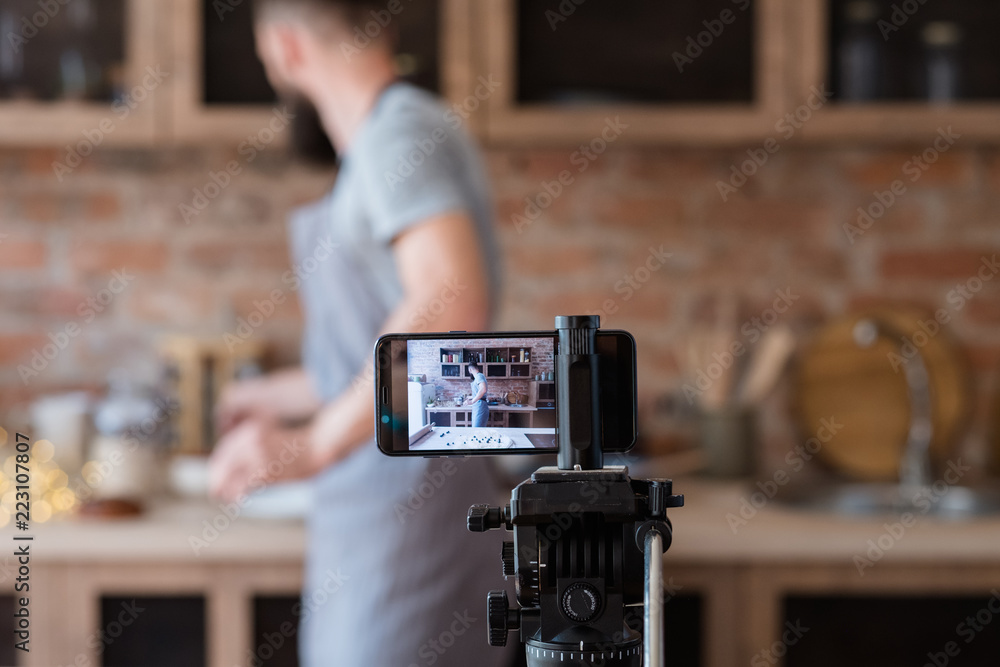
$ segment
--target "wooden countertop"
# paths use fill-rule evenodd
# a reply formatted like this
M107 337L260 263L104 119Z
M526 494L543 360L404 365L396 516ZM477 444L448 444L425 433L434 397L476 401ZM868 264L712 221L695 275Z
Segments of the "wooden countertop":
M530 412L537 411L538 407L527 405L515 406L503 404L497 405L488 405L489 409L495 411L522 412ZM468 411L472 409L472 405L456 406L437 406L425 407L426 410L435 412L456 411Z
M666 556L668 563L702 565L834 564L853 567L855 555L865 557L872 544L890 545L880 562L899 564L943 564L1000 563L1000 517L948 521L928 516L917 517L915 523L899 532L896 517L854 518L791 509L772 500L748 518L740 517L741 499L758 490L747 484L681 478L674 480L674 492L686 495L686 507L669 510L674 529L673 544ZM141 518L111 521L71 519L33 526L33 559L38 562L217 562L256 563L301 561L305 545L304 525L300 520L257 519L244 516L229 521L217 503L172 501L155 507ZM225 530L210 529L213 520ZM455 520L464 525L464 511ZM199 538L207 543L196 551Z

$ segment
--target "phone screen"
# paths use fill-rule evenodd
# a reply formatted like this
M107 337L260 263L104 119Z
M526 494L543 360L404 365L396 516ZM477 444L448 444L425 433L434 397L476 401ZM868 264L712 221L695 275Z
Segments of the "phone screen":
M383 337L376 346L376 372L378 424L378 446L385 454L422 456L483 454L548 453L556 451L557 401L555 358L558 343L554 331L501 334L463 334L391 335ZM621 451L630 447L635 439L635 403L634 340L624 332L601 332L597 335L601 364L602 405L605 409L604 440L606 451Z

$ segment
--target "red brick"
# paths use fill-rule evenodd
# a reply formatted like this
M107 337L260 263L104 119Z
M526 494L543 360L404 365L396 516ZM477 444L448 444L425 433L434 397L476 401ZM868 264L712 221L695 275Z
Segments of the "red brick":
M577 274L588 274L593 272L599 259L598 254L594 248L580 245L561 245L557 246L526 244L518 244L509 252L505 258L510 271L514 274L533 277L540 276L571 276Z
M139 273L152 273L162 271L166 265L170 249L163 241L113 240L95 241L83 240L74 245L70 251L69 261L73 269L80 273L90 275L106 275L115 270L127 269Z
M50 222L57 221L64 215L63 202L58 198L49 193L37 192L21 195L20 200L22 215L26 220L34 222Z
M1000 327L1000 294L996 293L990 294L980 292L966 303L967 316L971 322L983 325L994 327ZM999 276L994 280L1000 280Z
M953 185L969 185L976 176L971 152L956 150L939 154L937 161L929 165L929 169L920 172L920 178L915 181L910 180L916 175L912 169L907 169L907 163L914 165L913 161L915 157L922 161L923 148L917 148L911 151L878 153L846 168L847 174L851 181L859 187L875 190L885 190L896 180L902 180L907 187L933 187Z
M270 289L250 290L240 290L231 297L232 306L236 317L245 317L255 310L261 310L268 307L267 302L274 304L274 312L272 317L277 320L288 320L298 322L302 321L302 313L298 293L290 291L287 285ZM280 303L276 303L273 297L276 289L279 293L279 298L283 299ZM263 308L259 304L266 304Z
M23 151L23 161L24 169L27 173L44 176L50 176L54 174L53 163L64 161L65 153L64 149L48 148L37 148Z
M29 360L33 349L38 349L50 342L46 336L38 334L0 334L0 366L15 366Z
M883 254L880 263L880 273L887 278L903 279L954 280L966 280L973 277L982 265L983 258L988 257L995 251L964 249L944 249L938 250L890 251Z
M705 231L718 233L727 229L737 229L757 237L771 233L806 235L826 226L830 219L828 207L823 204L801 202L774 198L758 199L739 199L733 198L728 202L718 202L711 208L706 217Z
M674 225L684 221L684 206L681 200L674 197L651 195L642 196L617 194L598 202L596 214L604 223L614 226L653 226Z
M118 219L121 214L121 202L118 196L109 192L91 194L86 197L84 202L85 216L87 220L105 221Z
M46 264L48 251L45 242L37 240L24 240L9 237L0 239L0 271L16 269L36 269L43 268Z
M629 182L650 183L668 187L672 185L703 185L707 182L713 185L719 177L717 155L702 153L681 152L666 150L651 149L625 153L622 157L622 174Z
M203 284L171 280L167 281L144 282L130 286L127 291L127 303L128 313L134 318L145 323L160 323L174 325L204 323L212 318L218 310L216 292Z
M204 241L193 244L184 251L183 260L186 265L208 270L221 272L235 267L282 270L291 267L289 251L285 240L263 241L229 240L225 241Z
M1000 368L1000 345L968 345L964 347L964 351L973 369L987 373L993 372Z

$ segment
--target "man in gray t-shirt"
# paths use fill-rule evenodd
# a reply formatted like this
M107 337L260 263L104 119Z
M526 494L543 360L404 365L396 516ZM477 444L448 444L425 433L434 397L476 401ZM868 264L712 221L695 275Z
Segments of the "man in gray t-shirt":
M505 666L511 652L488 647L484 594L498 585L499 534L473 535L464 530L465 514L470 504L498 501L503 494L484 459L391 459L380 454L372 441L374 426L371 350L378 333L392 331L487 330L498 285L497 250L491 227L491 201L480 159L454 116L427 94L393 79L391 27L362 48L355 41L354 24L385 8L366 0L258 0L257 33L259 52L276 87L305 95L313 102L343 161L335 187L325 199L294 214L289 231L298 272L295 284L305 311L302 367L236 386L223 393L219 417L225 433L212 457L212 488L220 496L235 500L259 486L275 480L315 477L316 501L308 522L309 542L300 624L300 655L305 667ZM296 419L307 424L293 429L284 425Z

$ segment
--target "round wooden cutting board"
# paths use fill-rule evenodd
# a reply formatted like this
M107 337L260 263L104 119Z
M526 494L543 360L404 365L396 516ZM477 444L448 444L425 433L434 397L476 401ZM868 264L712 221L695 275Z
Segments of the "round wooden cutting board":
M908 393L903 368L899 365L901 340L893 341L881 336L870 348L861 347L853 338L855 324L866 317L883 321L913 342L926 344L919 348L930 376L934 431L931 449L933 460L939 463L948 457L964 424L971 394L967 369L944 324L934 336L926 336L919 323L924 322L932 329L933 315L897 306L870 309L844 318L824 328L804 353L797 370L797 410L804 440L816 436L825 420L842 425L833 438L819 449L818 456L837 470L863 480L890 480L898 478L900 459L905 447L910 419Z

